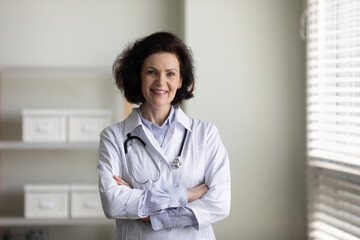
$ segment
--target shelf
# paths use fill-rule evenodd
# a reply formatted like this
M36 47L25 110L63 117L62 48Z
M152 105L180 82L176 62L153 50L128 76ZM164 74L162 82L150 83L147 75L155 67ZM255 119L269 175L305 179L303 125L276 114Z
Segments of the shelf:
M95 218L73 219L29 219L22 217L0 217L0 227L8 227L31 226L64 226L87 225L115 225L115 220L113 219L99 218Z
M70 67L62 66L64 67L55 66L51 67L31 66L19 66L21 67L15 66L4 66L0 67L0 72L3 73L37 73L35 74L42 73L59 73L63 74L76 73L85 74L83 73L89 74L87 73L96 74L105 74L111 76L112 76L112 73L111 68L97 67Z
M90 149L94 149L94 150L98 149L99 144L98 142L82 143L33 143L18 141L0 141L0 150L77 150Z

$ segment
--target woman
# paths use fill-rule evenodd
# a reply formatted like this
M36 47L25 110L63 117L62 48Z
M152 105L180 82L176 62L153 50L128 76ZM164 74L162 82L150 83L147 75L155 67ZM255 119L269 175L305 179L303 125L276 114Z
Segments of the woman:
M211 224L228 216L230 208L230 176L228 156L215 125L188 117L178 106L182 101L193 97L194 84L193 61L189 50L179 38L168 32L158 32L137 41L125 50L116 60L113 66L113 71L118 87L129 102L141 105L139 108L134 108L129 117L122 122L108 127L101 133L98 169L99 175L99 188L104 211L107 217L116 219L117 229L115 239L215 239Z

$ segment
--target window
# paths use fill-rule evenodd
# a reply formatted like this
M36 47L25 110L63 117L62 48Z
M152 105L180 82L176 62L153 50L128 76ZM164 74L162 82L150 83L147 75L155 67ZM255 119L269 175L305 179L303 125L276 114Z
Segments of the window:
M308 231L309 239L331 240L336 239L360 239L360 0L308 0L307 9L307 137L308 191Z

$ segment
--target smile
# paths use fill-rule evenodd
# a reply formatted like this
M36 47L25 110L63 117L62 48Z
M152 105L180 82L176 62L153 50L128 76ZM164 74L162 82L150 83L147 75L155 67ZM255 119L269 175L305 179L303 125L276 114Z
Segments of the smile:
M158 95L163 95L168 92L164 90L161 90L151 89L152 92Z

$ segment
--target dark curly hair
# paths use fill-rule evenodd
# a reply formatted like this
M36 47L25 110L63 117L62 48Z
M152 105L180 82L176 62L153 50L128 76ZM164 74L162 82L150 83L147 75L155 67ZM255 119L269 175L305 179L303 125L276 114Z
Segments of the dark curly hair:
M158 32L137 40L126 48L116 59L112 69L116 84L128 102L138 104L144 103L145 99L141 90L141 79L140 72L145 58L155 53L164 52L175 54L179 60L180 68L180 73L182 80L182 85L180 89L178 89L174 98L171 103L173 105L179 105L182 101L193 97L194 85L194 80L195 82L193 60L191 50L178 37L171 33L167 32Z

